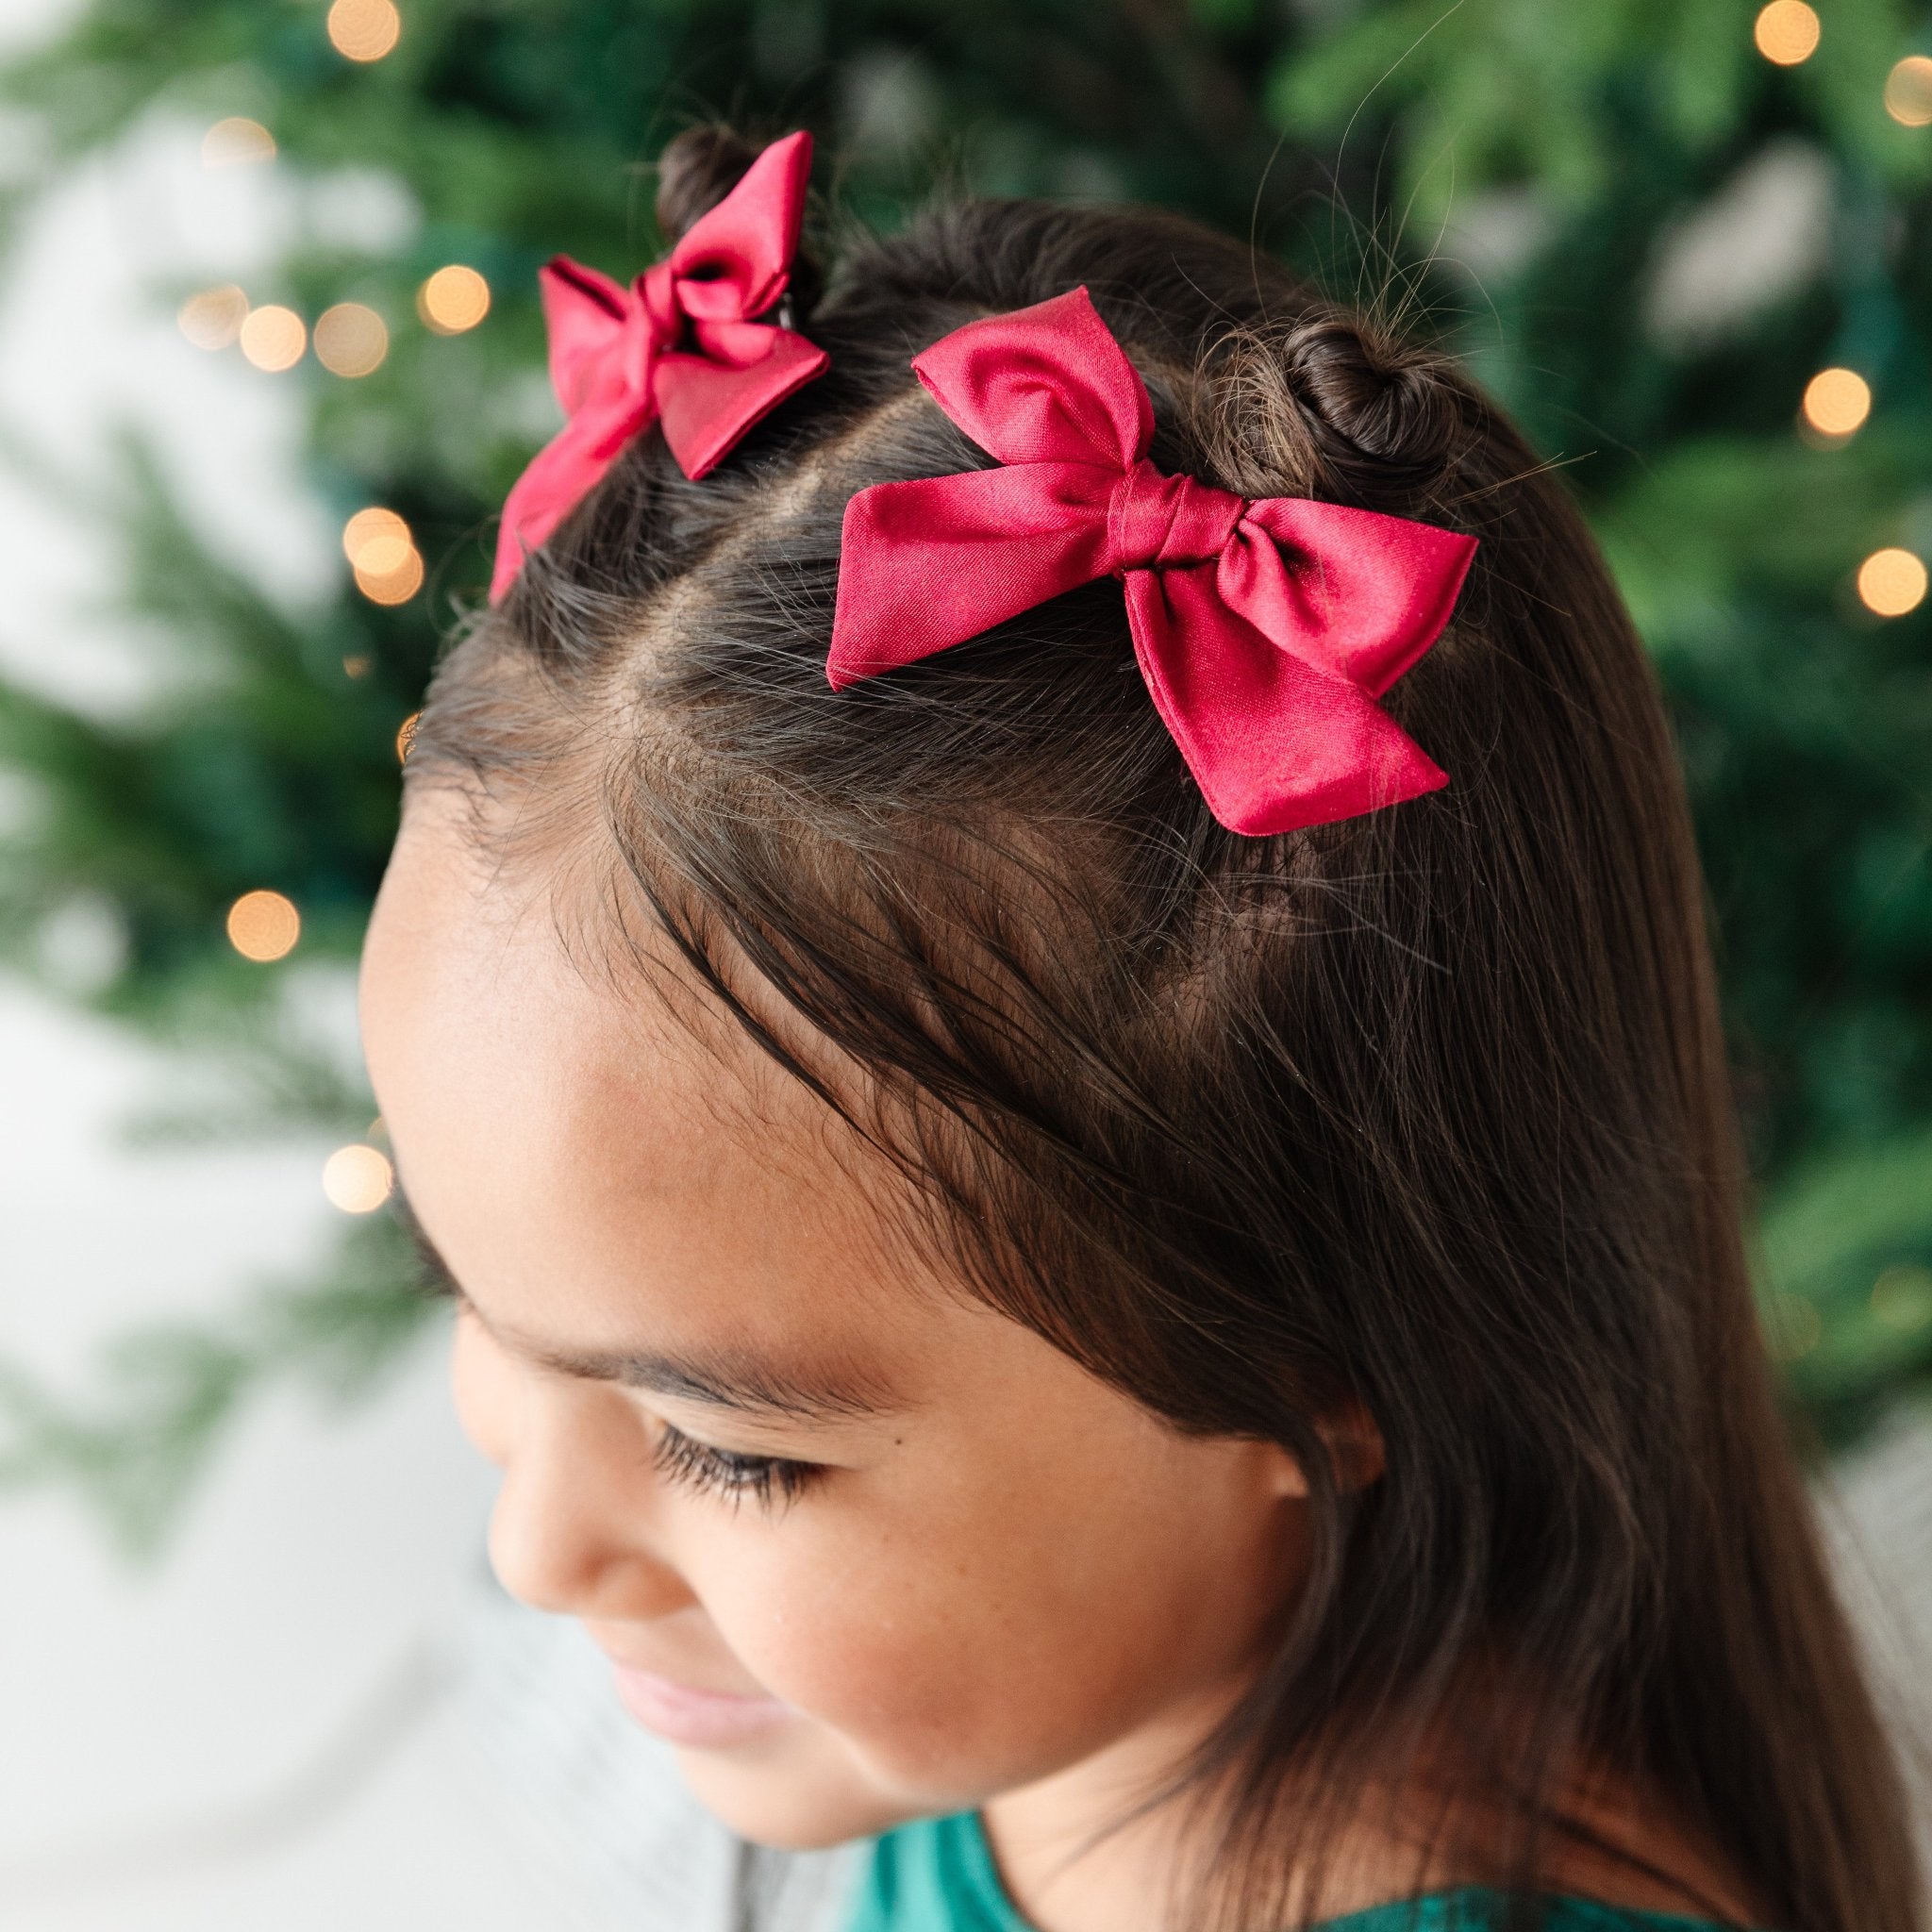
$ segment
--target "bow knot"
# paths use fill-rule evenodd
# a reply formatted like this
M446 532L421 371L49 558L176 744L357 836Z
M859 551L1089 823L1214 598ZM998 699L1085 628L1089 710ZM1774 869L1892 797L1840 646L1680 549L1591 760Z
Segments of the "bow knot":
M1184 475L1168 475L1144 457L1132 465L1112 491L1108 507L1108 542L1116 574L1137 569L1165 570L1213 561L1223 554L1247 507L1243 498Z
M691 226L664 258L626 286L560 256L540 273L553 385L568 421L526 469L506 501L490 595L494 602L510 587L527 551L538 548L605 474L628 441L657 421L684 474L694 479L708 474L757 421L824 368L824 351L767 316L785 294L797 241L810 160L810 137L802 130L763 150L732 192Z
M1081 288L1030 308L966 325L917 357L912 367L941 410L996 459L1000 467L872 486L854 494L846 508L827 677L839 689L951 647L1102 575L1121 576L1137 659L1157 708L1219 822L1257 837L1353 817L1441 787L1448 778L1375 702L1431 645L1446 625L1476 545L1474 538L1391 516L1301 498L1245 499L1189 477L1165 475L1147 458L1155 424L1145 385Z

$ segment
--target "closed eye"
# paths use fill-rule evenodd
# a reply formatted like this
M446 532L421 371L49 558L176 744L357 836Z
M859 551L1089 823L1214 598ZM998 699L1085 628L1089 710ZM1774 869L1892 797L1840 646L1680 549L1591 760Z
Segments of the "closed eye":
M719 1494L738 1501L749 1495L763 1511L794 1501L825 1474L825 1466L794 1459L724 1450L698 1441L665 1422L654 1445L653 1457L659 1474L695 1492Z

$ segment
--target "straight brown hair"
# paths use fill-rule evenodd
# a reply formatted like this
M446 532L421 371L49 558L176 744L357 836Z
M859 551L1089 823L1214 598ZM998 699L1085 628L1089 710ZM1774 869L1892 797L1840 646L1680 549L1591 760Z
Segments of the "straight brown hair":
M412 746L409 782L517 791L523 839L607 853L614 905L641 905L716 1002L893 1155L971 1289L1181 1429L1273 1439L1295 1452L1313 1481L1316 1564L1272 1661L1190 1777L1223 1835L1185 1924L1263 1932L1304 1919L1307 1878L1372 1793L1406 1787L1430 1740L1449 1736L1503 1828L1493 1875L1529 1918L1568 1769L1587 1760L1652 1793L1733 1869L1787 1932L1911 1932L1922 1899L1901 1782L1833 1589L1765 1364L1740 1241L1740 1176L1694 851L1669 732L1641 644L1577 509L1507 419L1448 357L1330 302L1250 248L1157 210L951 200L891 238L848 244L815 307L802 276L792 318L830 353L830 367L695 485L644 435L444 661ZM824 678L844 502L865 484L982 467L989 459L919 394L908 358L957 325L1085 286L1148 381L1160 466L1246 494L1322 497L1474 531L1482 544L1452 631L1391 694L1389 708L1453 778L1446 791L1344 824L1257 841L1227 833L1208 813L1141 686L1116 584L1084 589L909 670L835 694ZM723 129L693 129L664 156L659 209L674 234L729 189L754 152ZM1387 1445L1382 1479L1346 1494L1314 1424L1342 1401L1365 1407ZM829 1075L834 1062L865 1071L872 1106ZM774 994L802 1028L759 1019Z

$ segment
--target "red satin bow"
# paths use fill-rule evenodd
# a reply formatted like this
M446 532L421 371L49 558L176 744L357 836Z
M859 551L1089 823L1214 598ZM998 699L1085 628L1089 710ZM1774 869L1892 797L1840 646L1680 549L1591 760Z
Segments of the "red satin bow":
M695 480L712 469L753 424L827 366L825 352L791 329L760 320L786 290L799 232L811 157L811 136L800 130L764 149L731 192L694 224L662 260L625 288L598 272L558 256L540 273L552 380L568 423L524 472L505 503L491 591L493 602L510 587L527 552L538 547L607 471L627 441L657 420L684 474Z
M941 408L1003 467L862 489L846 508L828 677L839 690L955 645L1052 598L1108 574L1121 575L1139 663L1156 706L1219 822L1257 837L1359 815L1446 785L1444 774L1374 702L1431 646L1445 626L1477 543L1473 537L1379 513L1294 497L1249 501L1148 462L1154 420L1145 386L1082 288L1024 310L966 325L923 353L911 365Z

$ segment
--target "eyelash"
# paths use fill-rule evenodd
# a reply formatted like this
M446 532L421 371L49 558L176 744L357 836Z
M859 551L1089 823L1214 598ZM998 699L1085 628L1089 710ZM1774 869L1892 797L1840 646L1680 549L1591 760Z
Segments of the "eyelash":
M690 1437L664 1422L653 1449L653 1460L659 1473L694 1493L722 1495L737 1503L749 1495L762 1510L770 1511L775 1502L792 1503L824 1473L823 1466L790 1458L755 1456L718 1449ZM440 1259L419 1242L419 1265L411 1284L418 1292L432 1300L455 1302L459 1309L465 1305L461 1291Z
M700 1442L664 1422L652 1453L659 1474L697 1493L713 1493L738 1502L749 1495L762 1510L770 1510L775 1502L792 1503L824 1473L823 1466L790 1458L757 1456L724 1450Z

